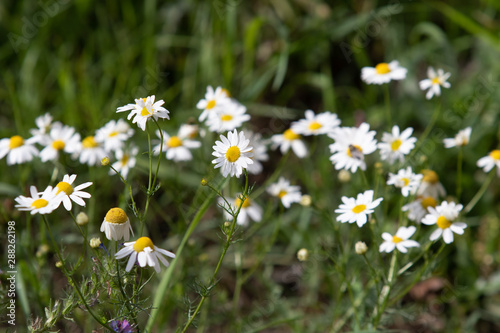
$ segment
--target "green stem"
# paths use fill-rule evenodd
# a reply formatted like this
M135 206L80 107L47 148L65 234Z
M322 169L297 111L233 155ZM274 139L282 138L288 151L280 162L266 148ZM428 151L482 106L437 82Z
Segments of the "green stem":
M122 284L118 260L115 259L117 274L118 285L127 309L134 322L136 328L138 333L140 332L139 329L139 324L138 326L136 315L132 310L129 303L129 299L130 299L126 294ZM118 251L118 241L116 241L115 244L115 255Z
M391 128L392 126L392 118L390 102L390 97L389 84L385 84L384 97L386 108L386 119L388 128Z
M64 259L61 254L54 237L51 231L50 226L44 214L42 216L45 224L50 237L57 255L62 264L62 270L71 285L76 292L78 296L87 310L96 321L111 332L115 332L112 328L108 326L106 322L101 321L92 311L86 301L81 292L77 286L75 281L72 276L68 273Z
M495 171L493 168L488 176L488 177L484 182L480 189L478 191L473 198L465 208L463 212L465 214L469 213L474 207L484 194L488 188L492 181L495 175Z
M393 284L394 275L396 270L397 256L397 252L395 248L392 257L388 274L387 283L382 289L377 305L374 311L373 327L376 329L383 313L387 305L387 303Z
M166 292L176 266L182 253L183 249L189 238L194 231L206 211L209 207L216 194L212 191L202 204L190 224L177 250L175 259L171 263L169 268L161 280L154 298L151 314L147 322L145 329L146 332L152 332L154 323L159 313L161 305L165 297ZM220 184L219 188L223 187L229 178L225 178L223 182Z
M248 196L248 173L246 169L244 169L245 177L245 186L243 194L240 199L240 203L238 208L236 212L233 216L233 220L231 224L230 229L226 236L226 241L222 252L217 265L210 281L210 285L213 285L215 282L219 271L222 265L223 260L226 254L228 249L232 242L232 238L237 222L237 218L242 207L244 202ZM208 295L203 295L197 307L180 333L184 333L189 328L196 316L199 312Z
M457 164L457 173L456 196L459 203L460 199L462 190L462 174L463 154L463 147L461 146L460 145L459 150Z
M408 160L410 160L416 152L420 149L424 142L427 137L430 133L438 119L440 114L441 109L441 105L438 101L438 103L434 112L432 116L431 120L420 137L415 147L411 152L408 157Z
M119 176L121 180L128 189L129 194L132 204L132 208L136 217L140 219L139 211L138 210L135 202L134 199L131 186L130 186L120 173L110 164L109 163L110 168Z

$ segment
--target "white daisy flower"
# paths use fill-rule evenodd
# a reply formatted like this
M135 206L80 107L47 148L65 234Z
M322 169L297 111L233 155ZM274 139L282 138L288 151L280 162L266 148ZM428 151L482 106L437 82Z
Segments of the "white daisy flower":
M406 197L410 194L415 194L418 188L423 177L423 174L417 174L413 173L411 167L407 167L406 169L400 169L397 174L389 173L389 178L386 185L393 185L398 188L401 188L402 196Z
M273 183L267 188L267 192L272 196L280 198L282 203L285 208L290 208L292 203L298 203L302 200L302 195L299 186L294 186L290 185L290 182L283 177L280 177L277 183Z
M481 158L477 161L477 165L478 167L483 168L484 172L488 172L494 168L496 165L497 169L497 175L500 176L500 150L493 150L486 156Z
M421 223L428 225L432 225L437 224L438 228L431 234L430 239L432 242L442 236L446 244L452 243L454 239L453 232L460 235L464 233L464 229L468 226L462 222L453 222L458 216L463 207L461 204L457 204L453 202L447 202L445 201L435 208L431 207L428 208L429 213L422 219Z
M139 150L136 146L132 146L124 150L120 149L115 152L115 156L118 162L113 163L112 166L116 171L120 173L123 178L126 179L130 169L136 166L136 157ZM110 170L109 174L111 175L115 174L114 170Z
M53 126L50 131L48 136L44 137L40 143L46 147L40 152L40 157L43 163L50 160L55 160L59 157L59 153L63 151L69 154L73 154L78 153L80 146L80 134L76 133L74 128L69 126L63 125L65 126Z
M211 86L208 86L206 91L205 98L200 100L197 104L196 108L203 110L199 117L200 122L204 121L208 116L213 111L220 107L232 102L227 91L221 87L217 87L215 92Z
M242 126L242 124L250 119L250 115L246 114L246 107L238 103L231 102L233 103L226 103L223 107L219 107L211 113L211 115L207 120L206 124L211 132L217 132L219 133L233 130Z
M215 164L214 168L218 168L221 167L221 171L224 177L231 176L239 177L243 173L243 169L254 162L251 158L253 155L252 151L253 147L249 146L249 141L245 136L243 130L238 134L236 129L232 132L228 132L227 139L224 135L220 135L221 141L216 141L213 147L214 151L212 155L216 157L211 163Z
M135 104L128 104L117 109L117 112L131 111L126 119L130 119L134 117L132 123L136 123L145 132L146 124L147 120L153 117L156 121L160 118L169 119L169 111L163 107L164 101L162 100L155 102L155 95L153 95L146 98L135 99Z
M77 176L76 173L70 176L67 174L65 174L62 181L57 184L55 188L58 188L57 194L61 194L60 198L64 206L67 211L71 211L72 207L72 201L81 206L85 206L85 202L82 198L90 198L91 196L90 194L81 190L85 189L93 184L92 182L87 182L74 187L72 185L75 180Z
M416 227L411 226L409 227L400 227L397 232L394 236L386 232L381 235L384 241L379 248L379 252L384 252L388 253L393 251L396 247L401 253L407 253L407 248L414 247L418 247L421 245L417 242L409 239L416 231Z
M446 195L446 191L443 185L439 181L439 176L433 170L425 169L420 172L425 176L421 179L421 183L417 191L417 195L422 196L431 196L436 199L440 197L444 197Z
M58 189L48 186L44 191L39 193L35 186L31 186L30 191L31 197L19 196L14 199L18 204L14 206L21 211L30 211L32 215L37 213L42 214L48 214L55 210L59 206L61 202L61 198L62 194L58 195Z
M342 214L337 217L337 221L343 223L347 222L352 223L356 222L359 227L362 227L368 220L368 215L374 212L374 208L378 206L383 199L384 198L380 198L373 200L374 190L368 190L363 193L359 193L356 198L351 198L344 196L341 199L343 204L339 205L339 208L335 210L335 213L339 213Z
M254 200L249 198L246 198L242 205L239 213L237 219L237 224L240 225L246 226L251 219L255 222L260 222L262 219L263 210L260 206L256 204ZM240 195L238 195L235 200L229 209L236 213L241 203ZM226 203L221 197L218 201L223 208L228 208ZM224 209L224 214L227 219L232 219L232 215L225 210Z
M37 127L36 129L30 129L30 133L31 133L36 143L37 142L41 142L45 136L47 136L52 127L60 127L63 125L59 122L56 122L52 123L53 119L51 115L47 113L41 116L40 116L35 119L35 123Z
M319 135L331 133L333 130L339 126L341 122L338 118L336 114L328 111L322 113L316 114L311 110L305 110L305 118L293 123L291 127L294 132L305 136L314 135Z
M377 143L374 137L377 133L374 131L369 131L370 125L366 123L362 123L358 128L354 127L340 127L335 129L332 133L328 134L329 137L335 140L335 142L329 146L332 155L330 159L334 165L336 170L345 169L355 173L357 169L366 170L365 156L374 152L377 147Z
M432 67L429 67L427 73L428 78L420 81L419 84L421 90L425 90L429 89L425 96L429 100L435 95L440 97L441 91L441 86L445 88L450 88L451 84L447 81L451 74L449 73L445 73L443 69L438 69L437 73Z
M19 135L15 135L10 138L5 138L0 140L0 160L7 155L7 164L9 165L20 164L31 161L34 156L38 156L39 152L37 148L34 145L37 139L32 138L25 140Z
M250 141L249 145L254 148L252 150L253 156L249 158L255 163L248 165L247 169L249 173L254 174L258 174L262 172L263 168L262 162L266 162L269 158L266 145L263 140L260 133L247 132Z
M470 139L471 131L471 127L467 127L466 129L460 130L454 138L446 138L443 140L444 146L445 148L460 147L466 146L469 143Z
M104 148L100 143L95 140L94 136L88 136L82 140L81 145L79 151L79 159L80 163L84 164L88 164L90 166L95 166L100 165L103 158L107 156L106 152Z
M166 157L168 160L172 160L176 162L193 160L192 154L189 149L195 149L201 147L201 143L198 141L188 139L182 136L180 129L177 136L171 136L163 130L163 152L166 153ZM160 152L160 143L153 150L155 155L158 155ZM156 135L161 139L160 131L156 131Z
M122 149L126 140L128 139L134 134L134 130L129 126L127 122L122 119L117 120L119 121L112 120L107 123L101 128L96 131L95 142L102 143L106 152L113 152L119 149Z
M142 237L133 242L124 243L124 247L115 254L116 259L121 259L130 255L126 268L127 273L131 270L136 262L138 262L140 267L144 267L147 265L154 268L158 274L160 271L160 267L159 260L167 267L170 265L164 256L172 258L177 257L173 253L157 247L153 243L151 239L147 237Z
M193 124L182 124L179 129L178 134L179 138L190 139L194 139L198 137L204 137L206 133L206 131L202 129L197 125Z
M409 220L420 223L422 219L428 212L428 207L436 207L437 203L436 199L431 196L424 197L420 196L413 201L407 204L402 207L402 211L404 212L408 211L408 216Z
M273 142L272 149L275 149L279 147L282 154L286 154L291 148L297 157L302 158L306 156L308 151L305 144L301 139L301 136L293 131L292 129L288 129L282 134L276 134L271 137L271 141Z
M117 241L121 240L122 238L126 241L128 241L130 237L130 232L134 234L128 217L124 211L120 208L116 207L109 210L106 215L101 225L100 231L105 233L107 239Z
M413 128L409 127L400 133L399 127L395 125L392 129L392 133L384 132L382 138L382 142L378 143L378 147L380 150L381 160L387 160L391 165L397 160L404 162L404 156L410 153L410 152L414 147L417 140L415 137L410 137L413 132Z
M406 77L407 69L400 66L398 61L393 61L389 63L380 63L374 67L366 67L362 68L361 75L361 79L368 84L381 84L388 83L392 80L401 80Z

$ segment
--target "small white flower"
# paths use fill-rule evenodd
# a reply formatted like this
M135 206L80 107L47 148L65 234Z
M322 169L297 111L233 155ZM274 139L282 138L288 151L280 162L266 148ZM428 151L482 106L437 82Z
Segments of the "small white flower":
M436 199L440 197L444 197L446 195L446 191L443 185L439 181L439 177L435 171L427 169L425 169L420 172L425 176L421 179L421 183L417 191L417 196L431 196Z
M263 212L261 207L255 203L254 199L246 198L242 205L241 202L240 195L238 195L235 200L229 209L230 211L232 210L235 214L241 203L241 208L237 218L237 224L240 225L246 226L251 219L255 222L259 222L262 220L262 216ZM223 199L219 198L218 203L223 207L227 209L227 205ZM231 219L232 215L225 210L224 209L224 214L227 219Z
M406 197L410 194L415 194L418 188L423 177L423 174L414 174L411 167L407 167L406 169L400 169L397 174L389 173L389 178L386 185L393 185L398 188L401 188L402 196Z
M400 133L399 127L395 125L392 129L392 133L384 132L382 138L382 142L378 143L378 148L380 149L381 159L386 160L392 165L397 159L401 162L405 161L404 160L404 156L410 153L410 152L414 147L417 139L411 136L413 132L413 128L409 127Z
M445 138L443 141L445 148L460 147L466 146L469 143L470 139L471 131L471 127L467 127L466 129L460 130L454 138Z
M47 113L41 116L40 116L35 119L35 123L38 127L35 129L30 129L30 133L31 133L33 137L35 142L42 142L43 138L47 136L52 127L60 127L63 125L59 122L56 122L52 123L53 119L51 115Z
M206 124L211 132L217 132L219 133L233 130L242 126L242 124L250 119L250 115L246 114L246 107L238 103L231 102L227 104L222 107L217 108L208 118Z
M92 182L87 182L74 187L72 185L75 180L77 176L76 173L70 176L67 174L63 176L63 180L54 187L58 189L57 194L61 193L61 200L64 206L67 211L71 211L72 207L72 201L81 206L85 206L85 202L82 198L90 198L91 196L88 192L80 191L92 185Z
M134 234L128 217L124 211L120 208L116 207L109 210L106 215L101 225L100 231L105 233L107 239L117 241L121 240L122 238L126 241L128 241L130 237L130 233Z
M420 223L422 219L428 212L428 207L436 207L437 203L436 199L431 196L424 197L420 196L413 201L407 204L402 207L402 211L404 212L408 211L408 216L409 220Z
M276 134L271 137L271 141L273 142L272 149L280 148L281 153L284 154L288 152L291 147L296 156L300 158L304 158L307 154L307 149L299 134L295 133L292 129L288 129L282 134Z
M206 131L204 129L200 129L198 125L188 124L182 124L179 129L178 134L179 137L182 138L190 139L194 139L198 137L203 137L206 135Z
M203 110L199 117L200 122L204 121L211 113L219 107L224 106L224 105L232 102L226 90L218 86L214 92L213 88L210 86L208 86L206 91L205 98L200 100L197 104L196 108Z
M347 222L352 223L356 222L359 227L362 227L368 220L368 215L374 212L374 208L378 206L383 199L384 198L379 198L373 201L374 190L368 190L363 193L359 193L356 198L351 198L344 196L341 199L343 203L339 205L339 208L335 210L335 213L339 213L342 214L337 217L337 221L343 223Z
M362 80L368 84L381 84L388 83L392 80L401 80L406 77L407 69L399 66L399 61L393 61L389 63L380 63L374 67L366 67L362 68L361 75Z
M238 177L243 173L243 169L248 167L248 165L253 163L252 156L253 156L252 149L253 149L249 144L250 141L244 135L243 131L238 134L236 129L232 132L228 132L227 139L224 135L220 135L221 141L216 141L213 147L214 151L212 155L216 157L211 163L215 164L214 168L218 168L221 167L221 172L225 178L229 175Z
M171 136L163 130L163 152L166 153L166 159L175 161L175 162L192 160L192 154L189 149L195 149L201 147L201 143L199 141L191 140L182 135L180 130L177 136ZM160 144L158 144L153 150L156 156L160 153ZM161 139L161 135L159 131L156 131L156 135Z
M314 135L319 135L331 133L333 130L339 126L341 122L338 118L336 114L328 111L322 113L316 114L311 110L305 110L305 118L293 123L291 127L294 132L305 136Z
M460 235L464 233L464 229L468 226L462 222L453 222L458 216L463 207L461 204L456 204L453 202L447 202L445 201L435 208L431 207L428 208L429 213L422 219L421 223L428 225L432 225L437 224L438 228L431 234L430 239L432 241L436 240L442 236L446 244L452 243L454 239L453 232Z
M14 199L18 204L14 206L21 211L30 211L32 215L37 213L42 214L48 214L55 210L60 204L62 195L57 195L59 189L49 186L42 192L40 194L35 186L31 186L30 191L31 197L19 196Z
M282 203L285 208L290 208L292 203L298 203L302 200L302 195L299 186L292 186L289 181L282 177L280 177L277 183L273 183L268 187L267 192L272 196L280 198Z
M155 95L153 95L146 98L135 99L135 104L128 104L117 109L117 112L131 111L126 119L130 119L134 117L132 123L136 123L144 132L146 127L146 123L151 117L157 120L160 118L169 119L169 111L163 107L164 101L162 100L155 102Z
M445 88L450 88L451 84L447 81L451 74L449 73L445 73L443 69L438 69L437 73L432 67L429 67L427 73L428 78L420 81L419 84L421 90L425 90L429 89L425 96L429 100L435 95L440 97L441 91L441 86Z
M31 161L34 156L38 156L39 152L33 144L37 141L33 138L25 140L19 135L15 135L10 138L5 138L0 140L0 160L7 155L7 164L9 165L20 164Z
M329 146L332 155L330 159L334 165L336 170L345 169L355 173L357 169L366 170L365 156L374 152L377 147L377 143L374 137L377 133L374 131L369 131L370 125L366 123L362 123L359 128L353 127L341 127L337 128L330 134L328 136L336 141Z
M116 171L120 173L123 178L126 179L130 169L136 166L136 156L139 150L136 146L132 146L124 150L120 149L115 152L115 156L118 162L113 163L112 166ZM111 175L115 174L114 170L110 170L109 174Z
M40 157L43 163L50 160L55 160L59 157L59 153L63 151L69 154L73 154L78 153L80 146L80 134L76 133L74 128L65 125L63 126L53 126L50 131L48 136L44 137L40 143L46 147L40 152Z
M81 145L79 151L79 159L80 163L84 164L88 164L90 166L96 166L101 164L101 160L106 156L106 152L99 142L97 142L93 136L88 136L82 140Z
M155 246L149 237L142 237L135 241L124 243L124 247L115 254L116 259L121 259L130 255L126 268L127 273L131 270L136 262L138 262L140 267L144 267L147 265L154 268L157 273L161 271L159 261L160 261L167 267L170 265L164 256L175 258L175 254Z
M396 247L401 253L407 253L407 248L414 247L419 247L420 245L419 243L413 240L408 239L416 232L416 227L411 226L409 227L400 227L394 236L386 232L381 235L384 241L379 248L379 252L384 252L388 253L393 251Z
M120 118L118 121L113 120L109 121L106 125L96 131L95 141L104 145L104 149L109 153L123 148L125 141L131 137L134 133L134 130L129 126L127 122Z
M500 150L493 150L486 156L481 158L477 161L477 165L478 167L483 168L484 172L488 172L494 168L496 165L497 169L497 175L500 176Z
M252 150L253 156L249 158L251 158L254 163L249 165L247 169L249 173L254 174L258 174L262 172L263 168L262 162L266 162L269 158L266 145L263 140L260 133L247 132L246 134L250 141L249 145L254 148Z

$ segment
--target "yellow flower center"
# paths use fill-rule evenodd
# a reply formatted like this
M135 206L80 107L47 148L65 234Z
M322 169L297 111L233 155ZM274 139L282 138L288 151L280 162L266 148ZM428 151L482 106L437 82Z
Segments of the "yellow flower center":
M424 176L422 180L423 182L427 182L433 184L435 184L439 182L439 178L436 172L426 169L421 171Z
M211 109L215 107L216 106L216 102L215 100L211 100L209 101L208 102L206 108L207 109Z
M490 154L489 153L490 157L494 159L495 160L500 160L500 150L493 150Z
M310 123L308 127L310 131L315 131L321 128L323 125L316 121L314 121Z
M237 161L241 155L240 149L236 146L232 146L227 150L226 154L226 158L229 162L233 163Z
M98 147L98 143L95 141L93 136L87 136L82 142L83 147L86 148L94 148Z
M408 186L408 185L410 182L411 181L407 178L403 178L400 180L402 180L404 184L403 188L404 187Z
M55 186L58 188L58 192L56 193L59 193L63 191L68 195L71 195L73 192L73 188L69 183L65 182L60 182Z
M393 151L397 151L401 145L402 143L403 142L399 139L394 140L391 144L391 148Z
M35 199L31 205L31 207L34 207L35 209L39 209L44 207L48 205L48 201L44 199L37 199L36 201Z
M12 149L17 148L23 145L24 143L24 141L22 137L18 135L17 135L10 137L9 145L9 149Z
M352 157L352 152L356 150L360 152L361 154L362 152L362 148L360 146L356 145L350 145L347 150L347 155L350 157Z
M105 217L105 221L109 223L120 224L126 223L128 220L128 218L125 212L120 208L116 207L117 208L113 208L108 211Z
M366 209L366 205L362 204L361 204L359 205L358 205L353 208L352 207L352 212L356 214L358 214L362 212Z
M379 75L390 73L388 72L392 72L391 71L388 64L386 63L381 63L377 65L376 65L375 69L377 74L381 74Z
M436 207L437 203L437 202L434 198L429 196L429 197L424 198L421 202L422 207L427 210L428 207Z
M150 238L146 237L142 237L138 239L133 246L134 251L139 252L143 252L146 247L148 247L152 249L154 252L154 247L153 243Z
M438 84L440 85L441 83L441 79L440 81L439 77L436 77L432 79L432 84Z
M246 208L250 206L251 204L251 202L249 198L246 198L243 203L241 207L244 208ZM241 203L241 199L240 198L236 198L235 202L235 206L238 207L239 207Z
M129 159L129 155L128 154L124 154L120 162L121 162L122 166L124 166L128 163Z
M284 138L289 141L292 141L300 138L300 135L297 134L290 129L287 129L283 134Z
M113 137L119 134L119 132L118 131L114 131L110 133L109 136L109 137Z
M52 147L56 150L61 150L65 148L65 142L61 140L56 140L52 142Z
M175 136L172 136L167 142L167 146L173 148L177 147L182 146L182 141L179 137Z
M442 229L446 229L450 227L451 226L451 222L443 216L439 216L437 220L437 223L438 227Z
M229 121L233 119L233 116L231 115L222 115L221 118L222 121Z
M150 113L147 108L148 107L143 107L143 109L141 111L141 116L146 117L144 116L149 116L150 114Z
M394 235L392 239L393 243L397 243L396 244L402 241L403 241L403 239L399 237Z
M282 190L277 194L279 195L277 195L280 199L286 195L287 195L287 191Z

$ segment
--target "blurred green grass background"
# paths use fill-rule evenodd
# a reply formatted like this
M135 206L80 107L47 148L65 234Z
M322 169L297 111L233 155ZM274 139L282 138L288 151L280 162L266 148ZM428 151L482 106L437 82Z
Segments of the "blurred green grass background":
M36 116L48 112L86 137L110 120L120 118L115 108L154 93L171 112L171 121L161 125L169 131L198 114L195 106L208 85L223 86L248 107L255 129L268 129L267 135L283 131L291 120L301 117L305 109L336 111L344 125L351 126L365 118L378 132L386 129L381 88L360 83L360 68L395 59L409 70L406 80L391 86L391 103L396 124L413 127L421 135L439 102L443 112L422 151L429 156L423 164L436 170L451 193L454 188L456 154L443 148L440 141L467 126L473 126L471 148L465 150L463 203L469 202L486 175L475 166L475 161L499 144L500 35L499 2L492 0L467 3L460 1L360 1L332 2L298 0L252 1L234 0L184 1L20 1L8 0L0 2L0 80L0 139L17 134L28 137ZM267 325L278 327L275 331L315 332L326 331L330 321L329 315L348 307L320 297L336 289L332 265L321 271L318 266L307 270L310 274L294 289L275 276L298 267L294 256L299 247L314 248L323 240L329 244L328 225L320 222L323 217L296 209L287 214L277 242L267 258L261 273L244 286L240 314L230 309L234 280L227 273L200 319L200 330L222 331L236 327L238 331L258 331ZM442 302L443 312L434 318L447 321L445 331L499 329L498 282L486 284L489 289L481 290L476 281L499 277L498 229L500 213L498 179L470 216L468 233L455 249L448 249L448 262L440 264L440 274L454 278L446 291L452 301ZM204 194L198 187L200 177L212 173L208 147L196 157L205 162L186 166L163 164L160 176L164 190L154 199L149 233L170 237L169 244L174 250L192 213L191 198L200 203ZM351 195L348 185L339 184L326 153L313 161L295 162L288 171L319 204L328 207L343 194ZM47 266L33 267L27 259L36 252L37 244L30 241L32 235L22 234L19 255L26 289L37 291L26 295L22 306L26 316L31 312L40 315L51 296L54 282L61 278ZM176 274L178 282L208 275L220 248L216 231L219 220L215 211L200 228ZM29 165L9 167L1 160L0 171L1 218L21 220L20 214L12 209L12 198L26 191L26 184L47 184L53 173L38 160ZM83 167L67 158L70 171L97 180L89 210L95 232L107 209L123 201L126 195L119 180L107 177L104 169ZM426 101L417 85L430 65L451 72L451 86L439 100ZM192 292L188 284L175 283L164 305L159 327L175 327L185 316L184 294ZM247 242L241 249L261 249L273 227L265 224L255 228L258 237ZM425 312L426 304L411 302L392 316L410 321L408 313ZM56 231L70 243L75 232L63 217ZM133 185L145 184L147 165L139 163ZM352 271L364 269L362 261L355 259ZM243 313L255 314L255 322L247 322ZM145 140L145 135L136 129L136 140ZM316 147L326 152L326 141ZM78 249L78 238L74 236L74 250ZM277 159L267 164L271 171Z

